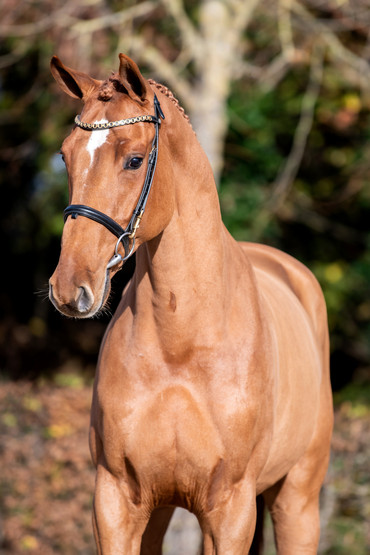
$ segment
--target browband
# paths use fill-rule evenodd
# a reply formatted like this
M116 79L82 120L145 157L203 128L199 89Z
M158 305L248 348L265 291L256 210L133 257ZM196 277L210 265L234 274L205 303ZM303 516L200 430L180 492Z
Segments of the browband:
M101 130L113 128L137 123L141 122L145 122L158 123L158 117L151 115L146 115L138 116L121 120L111 122L99 123L92 123L82 122L79 115L76 115L74 122L79 127L83 129L91 131L94 130Z

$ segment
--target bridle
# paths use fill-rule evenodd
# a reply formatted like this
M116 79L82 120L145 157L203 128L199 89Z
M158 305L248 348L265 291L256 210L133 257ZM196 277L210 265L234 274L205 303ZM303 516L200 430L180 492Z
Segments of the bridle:
M135 237L146 207L155 172L158 155L158 139L161 120L165 118L159 102L156 95L154 95L154 103L155 115L143 115L121 120L103 123L86 123L81 121L78 114L75 119L75 124L82 129L89 131L108 129L143 122L155 123L155 135L152 144L151 152L149 153L147 170L142 190L140 196L127 227L124 229L114 220L110 217L96 209L85 205L77 204L68 205L64 211L64 223L70 215L74 220L79 215L86 217L104 226L117 237L114 254L107 266L107 271L122 261L126 260L132 255L135 245ZM124 257L118 254L119 243L122 243L125 253Z

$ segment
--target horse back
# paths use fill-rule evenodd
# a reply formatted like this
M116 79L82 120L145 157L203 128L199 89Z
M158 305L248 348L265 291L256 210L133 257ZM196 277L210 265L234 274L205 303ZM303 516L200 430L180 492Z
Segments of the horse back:
M327 320L325 300L320 286L317 280L310 270L302 263L288 254L270 246L255 243L243 242L240 245L247 256L254 270L258 283L262 281L260 278L262 274L280 284L295 296L306 313L311 324L317 340L320 343L327 334Z

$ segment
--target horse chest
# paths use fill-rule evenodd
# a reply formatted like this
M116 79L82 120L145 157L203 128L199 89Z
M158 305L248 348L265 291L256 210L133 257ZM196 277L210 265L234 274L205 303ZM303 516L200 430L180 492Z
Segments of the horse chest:
M264 411L262 423L260 407L255 406L256 384L246 379L246 371L237 367L242 363L234 358L234 369L230 358L222 363L208 353L178 368L141 357L128 356L129 369L115 373L115 383L110 382L108 360L101 360L106 367L101 369L92 421L104 443L104 456L113 472L118 475L127 474L125 461L129 460L137 479L144 488L155 488L157 495L164 499L176 492L192 498L203 498L212 478L220 464L228 470L228 479L237 482L243 475L263 426L268 422L268 411Z

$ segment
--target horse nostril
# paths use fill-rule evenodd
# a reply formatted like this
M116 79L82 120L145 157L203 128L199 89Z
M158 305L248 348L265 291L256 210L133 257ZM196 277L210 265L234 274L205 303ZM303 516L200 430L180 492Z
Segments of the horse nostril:
M54 302L53 291L53 287L51 283L50 282L49 280L49 298L52 303Z
M88 312L91 308L93 304L93 297L91 293L86 287L80 286L79 289L79 295L78 295L76 304L79 311L79 312L83 313Z

